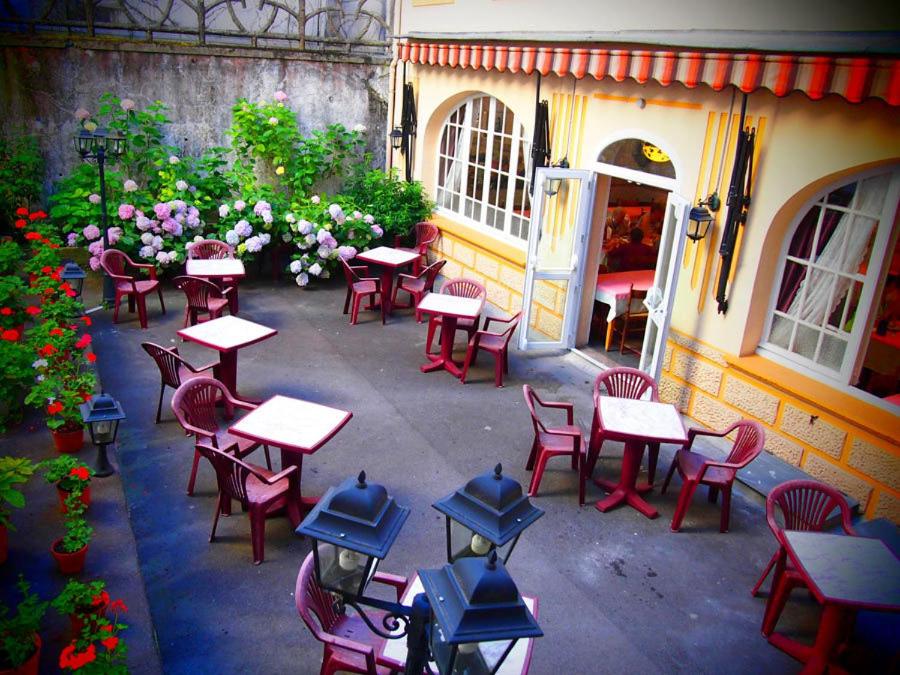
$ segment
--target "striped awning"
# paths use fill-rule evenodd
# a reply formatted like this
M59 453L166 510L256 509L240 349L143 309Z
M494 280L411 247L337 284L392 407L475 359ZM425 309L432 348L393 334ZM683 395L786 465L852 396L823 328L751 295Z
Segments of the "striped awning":
M732 85L747 93L763 88L781 97L799 90L815 101L834 93L854 104L871 98L879 98L894 106L900 105L900 59L817 55L745 53L589 48L554 46L523 46L405 41L399 44L399 60L410 63L453 68L495 70L499 72L571 75L579 79L590 76L598 80L610 78L618 82L630 79L642 84L652 79L665 87L677 81L690 89L704 84L717 91Z

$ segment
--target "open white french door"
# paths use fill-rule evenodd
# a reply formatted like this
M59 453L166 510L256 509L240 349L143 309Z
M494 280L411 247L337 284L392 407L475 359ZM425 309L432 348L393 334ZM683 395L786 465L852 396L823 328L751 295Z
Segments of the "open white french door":
M639 368L650 374L657 382L659 380L675 296L679 271L685 244L685 236L691 205L690 201L671 191L668 197L653 285L649 291L644 302L649 311Z
M520 349L557 348L571 348L574 344L575 328L584 273L582 268L585 257L585 242L592 211L595 188L595 175L592 171L556 168L540 168L536 171L528 245L523 303L523 315L519 331L518 345ZM552 195L548 195L544 187L557 184L558 190Z

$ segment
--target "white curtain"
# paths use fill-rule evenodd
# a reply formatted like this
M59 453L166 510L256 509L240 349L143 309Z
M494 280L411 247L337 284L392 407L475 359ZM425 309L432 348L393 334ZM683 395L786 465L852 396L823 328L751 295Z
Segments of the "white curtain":
M809 269L786 313L790 316L821 327L851 289L852 279L848 276L834 275L833 271L851 275L856 273L867 251L867 246L878 221L873 215L881 213L885 197L890 181L890 173L861 181L853 213L844 213L827 243L815 262L829 270ZM786 345L794 352L812 358L820 332L799 329L793 346L788 345L794 322L776 317L769 340L775 344ZM843 345L827 339L823 344L817 362L839 370L843 359Z
M442 206L450 209L452 196L461 193L461 183L467 157L464 156L465 152L467 133L462 123L465 118L466 108L470 104L466 104L459 111L457 118L461 125L452 127L457 134L455 146L450 154L452 160L446 172L443 184L438 188L444 188ZM449 135L451 127L445 127L444 133Z

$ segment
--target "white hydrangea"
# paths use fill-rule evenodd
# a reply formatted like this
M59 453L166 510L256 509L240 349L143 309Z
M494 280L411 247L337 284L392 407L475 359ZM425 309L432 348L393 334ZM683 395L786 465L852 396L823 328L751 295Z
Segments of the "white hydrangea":
M310 266L308 270L309 274L316 276L320 275L322 271L322 267L319 263L315 263Z
M149 246L153 243L154 236L151 232L144 232L141 236L141 241L145 246Z
M186 191L188 188L188 184L186 181L182 180L178 180L176 183L176 189L180 191Z
M303 268L302 262L299 260L295 260L291 262L289 269L291 273L296 275L302 272Z
M218 213L221 218L225 218L228 214L230 210L229 206L225 204L219 206Z
M234 204L234 209L238 211L242 211L246 206L246 203L242 200L237 200Z
M300 273L296 278L296 282L298 286L303 287L309 284L309 276L305 273Z
M225 239L227 243L233 246L238 244L240 240L239 235L233 230L228 230L225 235Z

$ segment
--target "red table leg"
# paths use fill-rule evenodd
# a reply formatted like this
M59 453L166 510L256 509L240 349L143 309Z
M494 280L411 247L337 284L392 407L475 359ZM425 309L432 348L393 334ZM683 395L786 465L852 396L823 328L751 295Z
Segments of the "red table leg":
M452 358L452 354L457 323L457 317L443 315L441 318L442 323L441 332L441 350L439 355L426 355L433 362L420 366L420 370L425 373L430 372L444 368L458 378L461 377L462 372L460 367Z
M612 493L606 498L597 502L595 506L600 512L605 512L625 503L651 519L658 517L658 511L642 499L636 487L636 481L640 466L643 453L644 443L637 441L630 441L625 443L620 479L618 483L614 485L601 479L594 479L594 482L605 489L611 489Z
M281 452L281 466L283 471L290 466L297 466L297 493L296 497L302 515L307 513L315 506L319 499L318 497L302 497L302 475L303 453L286 450L282 447Z
M239 394L236 388L237 360L237 350L220 351L219 375L219 379L226 387L234 398L251 403L259 404L262 400L249 398Z
M391 299L393 288L393 268L382 265L381 272L381 310L383 318L390 316L392 310Z
M770 643L791 656L805 664L801 672L808 675L830 672L846 672L830 663L831 655L837 645L841 643L851 625L855 614L852 610L833 604L825 604L814 644L810 646L802 644L780 633L773 633L768 639Z

